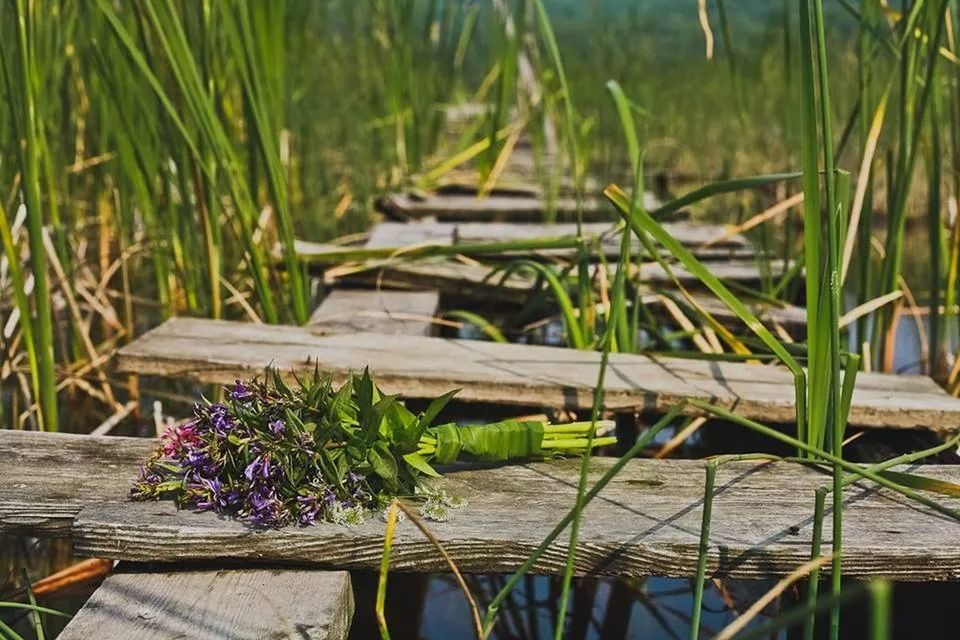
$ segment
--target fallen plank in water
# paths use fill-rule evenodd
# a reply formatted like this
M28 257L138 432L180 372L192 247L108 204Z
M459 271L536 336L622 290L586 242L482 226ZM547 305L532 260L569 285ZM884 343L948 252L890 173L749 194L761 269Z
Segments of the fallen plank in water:
M439 305L439 292L435 290L413 291L346 289L335 289L329 293L311 316L308 324L326 333L366 332L427 336L431 334L434 326L431 320L437 313Z
M283 372L312 370L315 366L340 378L369 366L386 392L413 398L433 398L460 386L459 400L499 404L590 409L601 358L598 352L529 345L365 333L323 336L308 328L196 319L174 318L117 351L117 367L122 372L185 378L212 383L229 383L271 365ZM686 398L700 398L731 407L742 416L764 421L787 423L795 421L794 382L790 372L772 366L626 354L611 354L605 388L606 409L663 411ZM858 376L849 416L851 426L923 428L949 432L960 427L960 400L948 395L927 377L866 373Z
M425 244L455 245L459 243L485 243L530 240L555 237L573 237L577 235L576 225L572 223L537 224L533 223L470 223L450 223L423 221L410 223L384 222L373 227L364 248L393 248ZM725 226L685 222L666 222L662 225L675 239L702 259L750 258L755 254L747 240L738 234L726 238ZM614 258L620 254L620 235L612 233L614 227L606 223L585 223L582 227L582 235L602 239L601 252L606 258ZM570 249L529 250L529 254L556 257L570 256L575 251ZM633 238L631 244L633 254L646 253L637 239ZM700 247L719 238L724 239L704 248ZM510 255L521 253L514 251Z
M90 638L135 638L145 640L197 637L251 640L266 638L281 640L347 640L354 606L349 573L303 569L218 569L199 570L181 569L152 572L142 567L121 564L95 592L58 637L62 640L86 640Z
M548 201L530 197L496 194L481 199L471 195L450 194L446 195L424 195L390 194L379 198L376 204L379 211L397 220L433 218L443 221L470 221L539 222L548 219ZM616 211L605 199L589 198L583 200L581 208L584 221L614 221L618 219ZM561 197L554 200L553 205L557 220L575 220L577 213L576 199ZM649 192L645 197L645 205L649 208L656 208L659 203Z
M272 530L257 529L210 513L178 511L172 502L132 503L120 497L136 474L145 447L156 442L129 438L96 438L72 464L101 474L107 460L114 486L79 494L70 486L76 479L57 464L64 441L73 448L76 435L0 431L0 453L5 461L21 447L30 447L35 455L3 474L22 478L20 508L29 509L23 501L53 502L66 492L84 501L70 531L78 554L143 562L243 560L314 564L339 569L376 569L380 563L385 523L377 516L354 528L328 524ZM704 462L693 460L634 460L627 463L583 513L575 567L577 574L632 576L654 575L691 577L696 572L702 511ZM515 570L574 505L580 460L569 459L483 469L464 466L448 469L435 486L469 501L464 509L451 512L449 522L427 524L461 570L473 572L509 572ZM784 575L809 558L815 488L830 484L830 472L795 464L746 461L721 465L716 476L707 568L712 575L751 578ZM880 575L903 580L960 580L960 523L865 481L845 488L843 567L848 576ZM391 570L430 572L448 570L443 558L410 522L398 525L391 560ZM567 535L560 536L533 568L535 573L560 574L565 568ZM960 466L923 465L916 472L953 483L960 482ZM591 487L613 463L611 458L594 458L587 477ZM934 497L944 505L957 509L960 500ZM822 553L831 553L828 534ZM824 531L830 531L830 516L824 521Z

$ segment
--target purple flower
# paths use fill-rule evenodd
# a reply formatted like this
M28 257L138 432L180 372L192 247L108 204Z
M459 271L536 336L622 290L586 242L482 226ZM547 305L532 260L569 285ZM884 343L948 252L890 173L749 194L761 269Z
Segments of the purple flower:
M250 463L247 466L244 471L244 475L248 481L253 481L258 475L264 478L269 478L271 468L269 456L263 455L256 458Z
M275 490L273 487L262 486L250 493L249 499L250 509L247 519L254 523L264 525L274 525L281 524L284 515L281 502L277 498Z
M323 506L316 495L308 495L306 496L298 496L297 500L299 512L298 515L298 522L302 525L314 524L319 517Z
M196 504L197 508L205 510L214 509L222 512L231 510L239 505L241 497L239 491L235 489L225 489L221 480L216 478L210 479L201 478L199 491L200 497Z
M324 493L324 500L327 506L330 507L334 505L338 500L336 495L332 489L328 487Z
M235 420L228 407L222 404L214 404L209 407L209 420L211 425L218 435L223 436L234 430L236 424Z
M235 381L235 385L229 393L229 397L233 400L239 402L246 402L253 398L254 394L251 390L249 390L239 379Z
M201 451L195 451L191 450L187 454L183 461L184 466L195 474L206 477L211 477L217 473L217 465L213 460L208 453Z
M284 420L278 418L268 424L268 427L274 437L278 438L282 437L285 431L285 424Z
M140 467L140 473L139 482L155 486L159 484L163 481L162 477L152 469L148 469L145 465L141 464Z

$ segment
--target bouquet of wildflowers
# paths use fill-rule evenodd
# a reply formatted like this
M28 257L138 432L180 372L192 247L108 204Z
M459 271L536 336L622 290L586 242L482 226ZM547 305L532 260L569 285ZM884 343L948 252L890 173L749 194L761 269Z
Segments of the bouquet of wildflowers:
M275 370L260 379L237 383L227 390L224 403L204 402L196 406L193 419L166 432L160 447L144 465L131 493L135 499L173 498L181 506L226 514L257 525L275 527L324 521L350 524L362 521L366 514L399 497L424 499L421 514L443 520L445 506L456 506L450 498L424 490L420 483L425 476L439 476L432 464L449 464L462 459L496 461L585 452L588 445L599 446L616 442L613 437L595 437L598 430L610 430L611 422L552 425L544 422L510 420L481 426L431 425L455 392L438 397L419 415L412 414L395 396L385 395L377 388L368 371L351 377L337 389L330 379L315 372L311 379L289 386Z

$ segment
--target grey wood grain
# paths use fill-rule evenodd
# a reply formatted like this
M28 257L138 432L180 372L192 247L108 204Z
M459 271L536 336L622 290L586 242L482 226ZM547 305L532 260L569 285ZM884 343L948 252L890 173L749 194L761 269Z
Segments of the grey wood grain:
M231 383L235 378L256 374L269 364L283 372L312 370L315 366L339 378L369 366L385 391L413 398L432 398L459 386L459 400L498 404L583 409L591 407L600 358L597 352L529 345L363 333L323 336L308 328L182 318L172 319L117 351L117 368L123 372L186 378L209 383ZM612 353L605 388L606 409L663 411L685 398L701 398L734 408L741 415L764 421L789 423L795 420L794 381L786 369L764 365ZM925 377L869 373L858 376L848 421L855 426L901 428L922 427L950 433L960 427L960 400L947 395L933 380Z
M431 221L420 221L407 223L383 222L373 227L366 245L370 248L386 248L428 243L448 245L460 243L483 243L505 241L517 241L557 237L572 237L577 235L576 225L572 223L511 223L495 222L477 223L473 222L447 223ZM700 245L724 236L726 228L722 225L690 222L662 222L669 234L702 258L720 258L749 257L753 255L752 248L743 236L735 235L705 249L699 249ZM606 257L616 257L620 250L620 235L613 232L614 227L607 223L585 223L582 228L584 236L602 238L601 250ZM570 255L570 250L537 251L545 255ZM633 252L645 252L634 237L631 244Z
M0 533L13 533L48 537L69 535L73 519L83 504L107 500L120 501L127 498L139 462L145 459L155 445L154 441L138 438L106 437L66 434L44 434L0 429L0 514Z
M459 297L482 296L489 299L521 304L528 299L536 282L534 278L514 273L505 280L493 273L493 267L480 264L468 264L451 260L435 259L409 262L395 261L383 261L355 271L327 271L328 282L406 291L428 289ZM806 326L806 310L794 305L774 305L746 300L745 304L764 322L778 324L792 330L798 330ZM693 290L692 294L696 302L726 326L738 330L744 328L739 317L724 304L708 293ZM660 290L672 290L672 282L655 282L651 285L644 285L644 302L658 308L662 302ZM335 247L297 241L298 252L322 252ZM666 276L661 269L657 275L661 280ZM691 277L681 271L680 276Z
M369 282L387 280L399 282L415 288L423 287L449 289L460 287L481 286L500 296L514 296L516 290L529 291L536 280L532 277L514 274L506 285L500 285L500 276L493 274L496 265L477 262L465 262L439 257L404 259L399 257L394 259L380 259L351 264L347 272L340 269L330 270L327 264L308 263L308 269L323 274L329 282L364 279ZM657 262L644 262L639 265L639 276L635 265L631 267L631 275L649 285L673 287L675 278L687 287L702 288L700 280L692 273L679 264L670 265L672 276ZM753 259L730 259L709 264L710 272L720 280L744 283L756 283L762 279L760 265ZM296 246L298 254L305 258L315 254L329 257L328 245L316 245L298 240ZM768 265L771 278L781 277L785 270L781 260ZM591 265L591 275L595 274L600 265ZM504 292L497 294L496 288L506 288ZM609 267L610 274L617 272L614 267Z
M284 639L295 640L345 640L348 636L354 605L349 573L302 569L224 569L192 570L179 568L158 572L131 565L120 565L95 592L58 637L62 640L86 640L90 638L169 640L184 638L210 638L236 640Z
M211 514L177 510L171 502L135 503L125 499L140 462L157 441L0 431L0 456L9 461L21 449L32 453L16 459L16 475L22 479L15 491L0 493L0 509L12 519L1 530L17 533L18 512L33 515L32 503L68 502L77 520L61 531L40 528L38 535L70 533L78 554L143 562L241 560L308 563L341 569L377 567L381 556L384 523L376 516L357 528L328 525L261 530ZM577 557L579 574L690 576L696 564L703 494L704 462L693 460L635 460L628 463L586 510ZM470 502L446 523L429 523L432 530L464 571L511 571L517 567L573 505L580 461L569 459L488 468L450 467L437 486ZM809 551L815 489L831 482L826 471L788 463L735 462L720 466L716 482L710 550L710 572L740 577L764 577L788 572L804 561ZM865 481L844 491L844 568L848 575L882 575L909 580L960 579L959 523ZM394 569L417 571L447 570L430 543L408 522L400 525L392 558ZM563 571L566 536L562 536L535 568L543 574ZM954 483L960 482L960 466L924 465L915 472ZM594 458L587 479L592 486L614 461L610 458ZM68 488L87 474L100 478L81 492ZM958 508L959 500L937 497L943 504ZM91 446L76 446L85 437ZM15 472L7 472L4 487Z
M308 325L316 327L326 333L335 333L372 331L384 334L398 334L427 336L432 334L434 325L430 320L439 311L439 292L435 290L419 291L337 289L330 292L311 316Z
M307 563L343 569L375 569L380 562L385 523L377 516L351 528L330 524L262 531L209 513L178 512L171 503L98 503L83 508L72 531L78 553L128 560L183 561L221 559ZM703 461L636 461L629 463L584 511L575 567L577 575L659 576L693 576L698 554L704 472ZM445 522L428 522L430 529L463 572L511 572L521 564L574 503L579 461L565 460L489 469L449 470L437 485L470 503ZM721 466L716 482L708 564L711 575L753 578L784 575L809 558L815 488L831 482L828 473L788 463L737 462ZM960 523L866 483L845 490L843 563L845 576L881 575L903 580L952 580L960 578ZM447 570L443 558L411 523L399 524L390 561L395 570L426 572ZM535 573L560 574L565 566L567 535L562 535L534 566ZM924 466L921 473L955 482L960 479L959 468ZM590 469L590 485L611 465L611 459L595 459ZM946 498L943 502L956 508L960 501ZM829 516L823 529L830 532Z

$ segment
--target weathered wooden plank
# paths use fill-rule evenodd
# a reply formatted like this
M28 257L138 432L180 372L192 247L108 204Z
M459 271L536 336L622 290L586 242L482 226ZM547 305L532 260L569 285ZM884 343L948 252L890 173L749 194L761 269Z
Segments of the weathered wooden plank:
M238 640L280 639L345 640L348 636L354 605L349 573L302 569L222 569L194 570L179 568L156 573L145 567L121 565L95 592L58 637L62 640L86 640L90 638L133 638L148 640L199 637Z
M512 405L590 408L601 355L591 351L465 340L367 334L320 336L308 328L180 318L172 319L118 351L117 367L124 372L187 378L211 383L227 383L271 365L283 371L320 369L340 377L369 365L387 392L428 399L460 386L460 400ZM662 411L685 398L700 398L733 407L743 416L787 424L795 419L794 384L790 372L772 366L611 353L605 388L606 408ZM850 425L873 427L924 427L944 432L960 428L960 399L952 398L927 377L867 373L858 376L850 413Z
M536 281L531 277L515 274L502 281L499 275L491 276L494 267L442 259L407 262L380 262L379 266L353 270L336 269L325 272L328 284L340 283L377 288L381 290L395 289L404 291L435 290L448 295L466 297L478 295L498 301L521 303L527 300ZM777 324L791 331L801 330L806 324L806 313L803 308L788 304L778 305L747 301L747 306L763 321ZM739 317L725 305L710 294L697 293L694 289L694 300L726 326L736 329L743 328ZM335 248L331 246L297 241L298 252L325 251ZM662 304L662 294L648 286L643 301L657 307Z
M439 310L439 292L435 290L414 291L336 289L330 292L311 316L308 325L315 327L326 333L358 332L369 331L385 334L396 334L430 336L434 325L430 320Z
M536 282L534 278L514 273L504 280L500 274L493 274L494 267L477 263L465 263L454 260L431 259L415 261L392 261L370 262L358 268L335 268L324 271L325 281L329 284L343 284L406 290L418 290L431 289L463 297L480 295L497 300L522 302L529 297Z
M522 303L528 300L536 282L534 278L514 273L502 282L500 275L491 276L494 267L478 264L471 264L448 260L425 260L410 262L384 262L375 267L353 270L332 269L325 272L328 284L340 283L361 286L405 290L434 289L448 295L462 297L481 296L485 299L514 303ZM747 306L763 321L778 324L793 331L806 326L806 310L794 305L776 305L748 302ZM693 298L719 321L736 330L743 328L740 318L724 304L708 293L697 292L694 287ZM663 301L661 293L647 286L643 302L659 307ZM672 283L659 282L659 285L669 289ZM666 276L660 269L660 276ZM695 284L688 281L687 286Z
M382 548L384 522L376 517L357 527L322 525L271 530L258 529L211 514L177 510L171 502L133 504L124 497L152 440L125 438L89 438L91 446L77 447L78 436L46 433L20 433L0 430L0 453L6 461L16 452L28 448L32 455L16 459L15 471L6 472L3 487L14 474L22 479L17 500L9 492L0 495L3 513L33 513L26 501L56 502L64 487L90 473L108 480L74 496L81 509L71 530L76 551L86 555L144 562L242 560L308 563L341 568L377 568ZM629 462L585 511L575 569L582 574L690 576L696 564L703 494L703 460L636 460ZM574 458L492 468L451 467L436 486L470 503L444 523L430 523L431 529L463 570L481 572L513 571L573 505L580 462ZM815 489L830 482L828 472L789 463L736 462L721 466L716 480L710 546L710 571L723 576L762 577L789 572L808 557ZM845 490L843 562L847 575L883 575L908 580L960 579L959 523L864 481ZM414 571L446 571L444 562L413 526L400 524L392 557L393 568ZM566 537L561 537L534 568L542 574L563 571ZM960 483L960 467L926 465L913 470L929 477ZM612 459L594 458L587 478L591 485L611 466ZM70 466L59 464L65 450L73 453ZM942 499L943 503L957 509L958 499Z
M82 554L133 560L180 561L219 559L252 559L304 563L340 568L373 569L379 565L385 525L378 517L350 528L329 524L264 531L208 513L179 511L169 502L158 503L94 504L81 510L74 528L75 548ZM575 565L577 575L692 576L696 568L702 507L703 461L632 461L584 512ZM463 572L508 572L516 570L574 503L578 468L576 459L481 470L450 471L437 485L469 502L444 523L428 523L433 533ZM783 575L809 558L815 488L830 483L829 475L791 464L737 463L722 466L716 481L708 560L710 574L749 578ZM847 576L881 575L906 580L951 580L960 578L960 549L956 544L960 523L865 484L845 490L843 566ZM445 571L445 561L415 527L407 523L399 525L392 552L392 567L407 571ZM567 538L563 535L534 566L535 573L558 574L564 570ZM923 473L956 481L960 476L957 467L922 468ZM590 474L591 485L611 463L610 459L596 459ZM830 553L829 541L824 541L824 553ZM960 505L955 498L944 503Z
M55 446L37 447L38 437L48 435L0 429L0 513L0 533L43 536L67 536L74 518L83 504L105 500L122 501L130 493L130 482L119 479L126 477L132 480L137 461L144 460L154 445L152 441L134 438L84 436L56 433Z
M538 198L497 194L480 199L475 196L458 194L432 195L389 194L378 199L376 203L378 210L397 220L433 218L443 221L461 220L466 221L487 221L494 220L515 222L530 221L539 222L547 219L547 202ZM598 198L585 198L581 205L583 219L589 221L612 221L618 219L616 212L606 200ZM577 200L566 197L559 197L553 203L557 219L576 219ZM656 208L658 202L649 192L645 197L645 204L650 208Z
M327 274L328 278L365 278L386 276L394 281L403 282L415 288L447 288L475 284L494 289L499 278L487 279L494 266L477 263L468 263L441 258L424 258L415 260L371 260L346 270L335 268L331 271L320 265L310 265L315 269ZM710 270L718 279L746 284L759 282L762 278L759 266L754 260L733 259L709 264ZM643 281L652 285L674 285L673 279L658 262L644 262L639 268ZM694 287L700 286L700 280L681 265L673 264L671 270L676 279L687 286ZM297 241L297 252L306 257L315 251L327 255L326 246ZM780 278L784 272L782 261L776 261L770 264L770 277ZM528 284L525 288L534 282L534 278L524 278Z
M576 225L571 223L513 223L495 222L479 223L471 222L451 223L423 221L410 223L384 222L374 227L365 246L369 248L381 248L400 247L426 243L448 245L460 243L482 243L506 241L519 241L544 238L577 236ZM712 259L744 258L753 256L753 251L747 240L738 234L703 249L698 248L704 244L724 236L725 228L721 225L686 222L666 222L662 225L673 237L701 258ZM584 223L582 231L585 236L604 238L600 251L607 257L619 256L621 235L612 233L613 227L607 223ZM563 256L571 254L569 249L556 250L539 250L536 254ZM645 253L637 240L632 240L633 251Z

